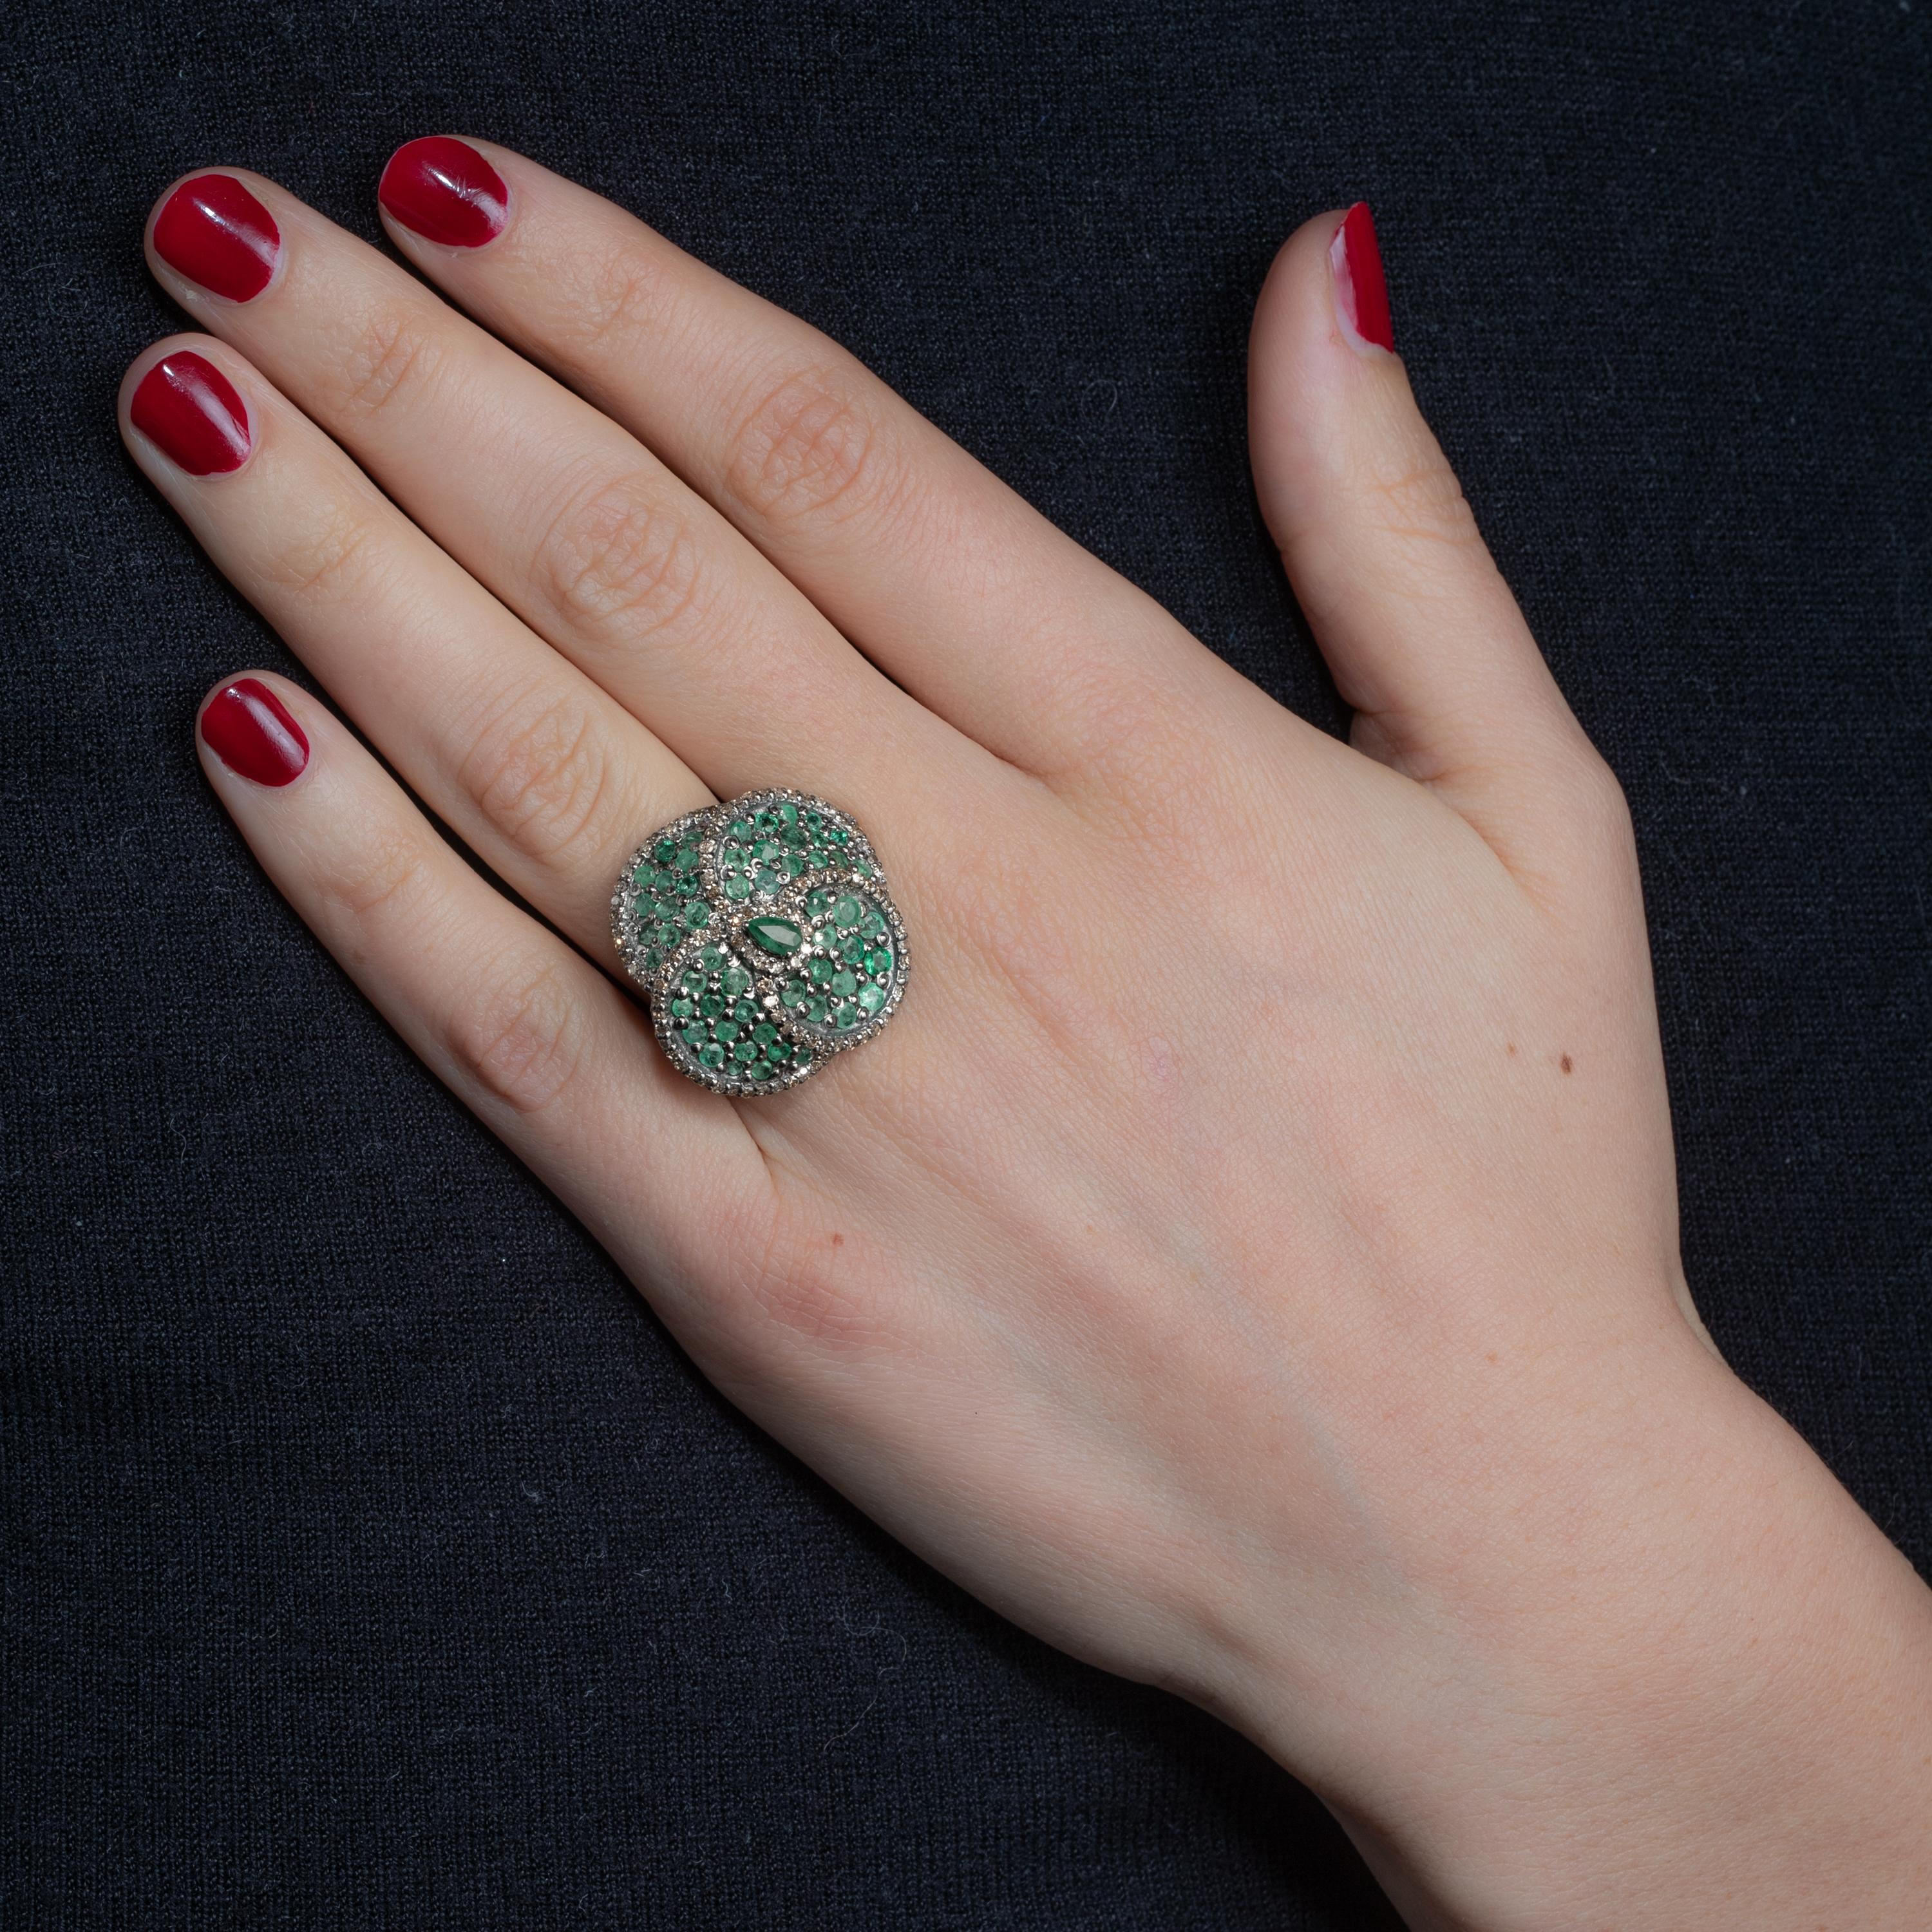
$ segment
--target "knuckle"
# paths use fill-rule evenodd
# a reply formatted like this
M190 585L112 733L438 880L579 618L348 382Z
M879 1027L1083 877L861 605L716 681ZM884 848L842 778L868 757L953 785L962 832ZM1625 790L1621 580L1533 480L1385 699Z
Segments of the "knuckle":
M819 368L790 372L748 410L730 440L724 476L733 500L759 518L784 523L815 515L848 515L883 502L895 488L887 442L875 420L833 371Z
M375 309L362 322L340 365L341 400L346 407L363 416L374 416L388 411L398 399L410 397L434 380L444 358L445 334L438 319L419 303L394 303Z
M1358 481L1358 495L1379 527L1390 536L1410 539L1422 544L1460 548L1481 542L1474 514L1455 472L1438 449L1408 460L1370 470Z
M345 914L358 926L423 902L429 880L426 855L418 841L397 832L376 836L356 847L320 873L316 884L323 900Z
M447 1026L447 1043L458 1067L470 1081L519 1113L534 1114L551 1106L568 1090L584 1061L586 1029L580 1006L554 968L542 964L526 974L492 983L454 1014Z
M617 789L608 752L589 710L569 698L520 692L484 724L464 759L458 779L493 829L506 843L535 860L554 866L594 856L605 848Z
M1635 844L1634 823L1625 793L1610 765L1593 747L1586 745L1581 756L1574 761L1563 782L1566 812L1589 848L1608 856L1630 854L1634 863Z
M580 356L622 344L640 335L659 336L672 305L668 275L648 249L625 244L586 259L569 276L565 294L554 310L561 346Z
M323 500L318 505L312 520L280 544L262 573L272 586L301 598L328 600L348 595L366 584L383 552L376 525L364 512L340 500Z
M533 569L540 595L574 628L593 636L619 632L628 640L659 634L696 617L707 592L699 543L687 520L646 475L632 473L600 484L554 518L540 541Z

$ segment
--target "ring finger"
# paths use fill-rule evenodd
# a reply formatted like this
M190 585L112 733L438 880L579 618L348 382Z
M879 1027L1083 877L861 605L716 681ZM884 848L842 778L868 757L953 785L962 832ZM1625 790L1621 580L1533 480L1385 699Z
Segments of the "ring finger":
M495 873L594 956L608 957L608 893L620 866L640 837L709 798L703 782L606 692L549 648L390 504L333 444L231 349L192 336L156 344L134 363L122 387L118 416L129 449L226 576L254 603L421 797Z
M461 316L386 257L262 178L227 172L193 177L163 197L149 229L149 260L163 283L202 325L244 352L308 416L338 439L430 538L656 733L720 794L773 782L836 786L856 809L905 812L904 776L993 762L874 670L766 560L631 434ZM259 238L238 280L224 269L220 246L246 229Z

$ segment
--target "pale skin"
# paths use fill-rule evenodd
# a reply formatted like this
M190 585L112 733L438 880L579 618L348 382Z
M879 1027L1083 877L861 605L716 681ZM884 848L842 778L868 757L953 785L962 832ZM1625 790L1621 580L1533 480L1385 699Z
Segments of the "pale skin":
M1250 369L1253 468L1290 579L1356 721L1345 746L1283 710L1023 502L826 338L705 268L622 211L509 152L476 142L510 188L508 226L484 247L443 247L384 218L422 281L265 180L235 169L281 230L274 280L250 301L224 301L148 256L199 331L148 350L123 385L123 433L142 470L409 791L308 691L262 672L310 745L298 778L257 784L200 742L207 776L270 878L416 1052L591 1229L730 1399L924 1557L1047 1642L1214 1709L1308 1782L1337 1814L1412 1925L1512 1932L1922 1927L1932 1892L1932 1594L1799 1438L1730 1372L1698 1323L1678 1262L1672 1145L1632 832L1619 788L1564 704L1390 352L1357 334L1336 302L1329 212L1287 242L1260 292ZM783 1096L734 1103L671 1071L610 946L608 896L630 850L679 812L765 784L794 785L849 808L879 847L915 948L904 1006L880 1035ZM230 474L193 476L129 422L128 398L162 355L188 346L218 366L247 404L250 454ZM424 806L556 930L535 921L448 849Z

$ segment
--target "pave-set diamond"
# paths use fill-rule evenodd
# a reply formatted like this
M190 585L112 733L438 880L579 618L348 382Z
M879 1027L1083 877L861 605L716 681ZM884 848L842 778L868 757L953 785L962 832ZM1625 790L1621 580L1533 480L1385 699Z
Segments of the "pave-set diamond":
M760 790L674 820L646 841L629 860L612 898L613 933L630 976L645 990L657 1036L678 1070L714 1090L742 1096L776 1093L811 1074L830 1056L872 1036L896 1012L906 982L905 931L872 845L850 816L822 800L790 790Z

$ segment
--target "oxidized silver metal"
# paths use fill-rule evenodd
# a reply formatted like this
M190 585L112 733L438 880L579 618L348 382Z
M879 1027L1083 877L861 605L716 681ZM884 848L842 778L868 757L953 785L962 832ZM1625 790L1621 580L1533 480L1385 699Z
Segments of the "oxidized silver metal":
M800 1082L832 1056L874 1036L898 1010L907 980L906 932L872 844L850 815L823 800L788 788L758 790L670 822L632 854L612 896L612 932L628 974L644 990L659 1043L677 1070L713 1091L743 1098L777 1093Z

